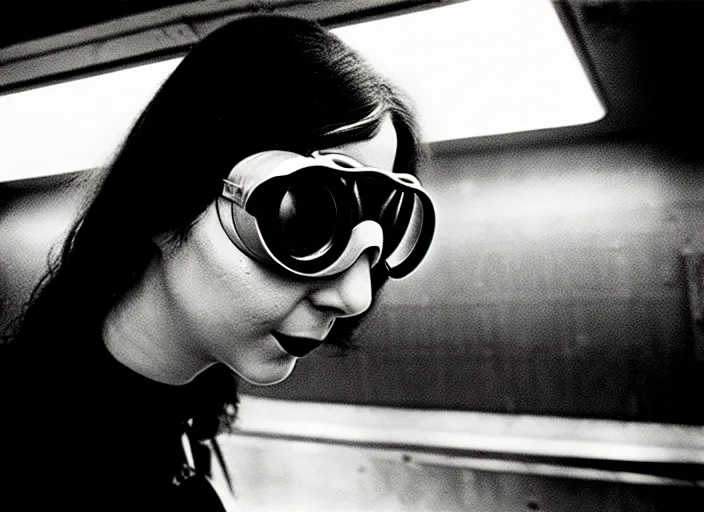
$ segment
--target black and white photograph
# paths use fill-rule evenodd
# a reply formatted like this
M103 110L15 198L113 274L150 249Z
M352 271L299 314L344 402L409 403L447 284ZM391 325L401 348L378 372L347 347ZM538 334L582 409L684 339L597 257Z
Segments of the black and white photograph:
M704 511L704 141L704 0L13 0L0 6L0 512L98 511L151 512L698 512Z

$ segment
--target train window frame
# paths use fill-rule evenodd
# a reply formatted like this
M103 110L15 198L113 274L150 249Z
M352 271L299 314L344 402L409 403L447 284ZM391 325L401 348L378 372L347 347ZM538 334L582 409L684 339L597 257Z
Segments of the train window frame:
M373 65L408 93L417 105L424 137L428 143L591 123L603 118L605 110L550 0L473 0L408 14L331 29L371 61ZM139 113L181 58L175 58L1 96L0 98L0 182L75 172L105 166ZM409 48L400 65L398 48ZM471 30L462 22L468 19L475 20ZM518 23L533 13L532 23ZM495 55L487 53L493 41L494 45ZM479 82L474 76L488 77ZM451 89L442 89L451 82ZM488 20L500 20L492 25Z

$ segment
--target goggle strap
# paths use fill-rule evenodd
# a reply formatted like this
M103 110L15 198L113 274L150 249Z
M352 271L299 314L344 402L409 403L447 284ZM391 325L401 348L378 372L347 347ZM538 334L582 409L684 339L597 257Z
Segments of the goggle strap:
M236 225L234 216L238 211L248 215L242 210L236 210L232 201L220 196L216 202L216 207L220 223L227 236L234 245L243 252L250 255L256 259L264 261L254 248L247 245L241 237Z
M243 190L242 186L226 179L223 179L224 184L223 185L222 197L223 197L236 204L237 206L242 207L244 206Z

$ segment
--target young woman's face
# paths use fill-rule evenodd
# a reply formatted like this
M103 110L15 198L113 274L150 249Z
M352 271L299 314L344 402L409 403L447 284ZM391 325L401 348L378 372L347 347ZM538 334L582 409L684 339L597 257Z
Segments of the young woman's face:
M318 346L328 334L336 319L361 314L371 306L372 296L368 256L364 254L347 270L333 277L309 279L283 273L255 261L239 250L228 238L221 227L214 202L194 226L186 242L165 254L161 269L166 291L180 335L176 336L199 360L224 363L249 382L264 385L280 382L290 375L297 358ZM391 121L387 116L379 133L372 139L331 148L366 165L389 170L393 169L398 139Z

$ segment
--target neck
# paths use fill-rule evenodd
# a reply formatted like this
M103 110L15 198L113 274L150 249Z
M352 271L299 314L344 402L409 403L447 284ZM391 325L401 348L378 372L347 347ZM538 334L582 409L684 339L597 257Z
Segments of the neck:
M179 319L179 315L169 300L161 278L158 262L152 262L140 281L109 313L103 325L103 337L106 347L115 359L132 370L150 379L167 384L178 385L186 384L212 363L194 348L188 328Z

